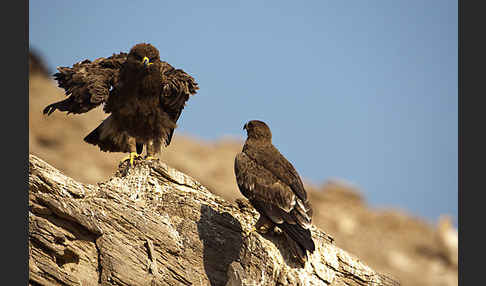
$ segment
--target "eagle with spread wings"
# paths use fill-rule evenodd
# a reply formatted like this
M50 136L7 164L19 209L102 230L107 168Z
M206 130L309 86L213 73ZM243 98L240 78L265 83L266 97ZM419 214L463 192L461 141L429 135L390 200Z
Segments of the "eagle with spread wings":
M163 145L168 146L171 142L176 124L186 103L190 96L195 94L198 86L194 79L181 69L176 69L166 62L161 61L158 49L147 43L141 43L132 47L128 54L123 52L104 58L99 58L93 61L87 60L74 64L73 67L58 67L58 72L54 74L59 86L64 89L68 98L46 106L42 113L49 115L56 110L77 114L85 113L102 104L105 112L110 114L101 124L84 138L85 142L98 146L102 151L131 153L125 160L129 160L132 166L134 158L141 157L144 145L146 149L146 159L153 159Z
M247 138L241 152L236 155L234 165L237 184L241 192L259 213L260 217L255 226L256 230L261 233L265 233L276 226L281 229L289 244L292 255L304 264L307 260L307 250L311 253L316 249L309 229L312 218L312 209L301 179L293 166L279 151L272 143L272 134L266 123L257 120L253 120L243 125L247 132Z

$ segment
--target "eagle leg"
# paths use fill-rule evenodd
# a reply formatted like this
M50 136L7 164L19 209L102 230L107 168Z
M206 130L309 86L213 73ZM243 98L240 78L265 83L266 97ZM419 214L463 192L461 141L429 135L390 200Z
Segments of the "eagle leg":
M252 227L249 231L244 231L244 237L247 237L256 231L257 232L261 234L265 234L271 229L274 227L274 223L268 218L266 216L260 215L260 217L256 223Z
M128 160L130 161L130 166L134 167L133 166L133 163L135 158L141 158L141 156L136 152L130 152L130 154L126 157L125 157L120 161L123 162L124 162Z
M133 166L133 163L135 158L142 158L140 157L142 156L137 153L136 142L135 138L131 137L128 140L129 150L130 148L130 154L122 159L121 162L124 162L128 160L130 161L130 166L134 167Z
M260 215L260 217L258 221L256 222L255 227L258 232L262 234L266 234L268 231L274 227L274 223L269 219L266 216Z
M146 146L147 153L145 159L146 160L154 160L158 158L155 158L155 153L156 153L154 144L152 140L148 142Z
M246 237L250 236L250 235L256 231L258 230L254 227L256 226L252 226L252 228L248 231L243 231L243 236Z

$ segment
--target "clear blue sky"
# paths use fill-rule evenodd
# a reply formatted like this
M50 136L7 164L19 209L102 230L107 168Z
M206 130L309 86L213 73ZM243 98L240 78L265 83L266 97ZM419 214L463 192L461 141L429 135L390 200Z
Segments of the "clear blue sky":
M52 70L57 66L69 66L80 60L109 56L114 52L126 51L137 42L149 42L158 47L164 60L194 76L200 85L200 93L191 98L179 122L179 131L210 140L226 135L245 136L241 126L250 119L259 119L268 123L272 130L274 143L303 176L318 185L329 178L342 178L359 186L370 205L380 207L398 207L434 222L442 212L450 214L457 220L458 199L458 3L450 0L424 1L189 1L30 1L29 22L30 45L44 56Z

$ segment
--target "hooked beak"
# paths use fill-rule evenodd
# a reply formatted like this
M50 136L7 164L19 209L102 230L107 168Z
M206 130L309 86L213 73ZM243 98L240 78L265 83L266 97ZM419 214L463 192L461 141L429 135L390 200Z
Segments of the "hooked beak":
M143 63L145 67L147 67L153 63L150 63L149 59L148 57L144 57L142 61L142 63Z

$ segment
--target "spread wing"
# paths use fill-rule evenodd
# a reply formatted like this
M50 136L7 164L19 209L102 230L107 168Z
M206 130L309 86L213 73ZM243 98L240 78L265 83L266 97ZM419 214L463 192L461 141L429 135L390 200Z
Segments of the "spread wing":
M122 65L126 60L127 54L123 52L119 54L114 54L110 57L106 58L99 58L94 61L86 60L75 64L71 67L58 67L58 72L54 74L54 78L58 81L58 86L64 89L68 99L48 105L42 112L49 115L57 109L58 110L76 114L84 113L98 106L107 100L113 87L117 84L120 69Z
M181 69L176 69L167 63L163 61L161 65L162 83L161 107L169 116L174 122L177 122L186 103L190 96L196 93L199 88L194 78ZM169 145L173 134L173 128L166 140L166 144Z
M279 224L287 223L292 225L299 224L303 229L308 229L310 225L312 217L312 209L309 202L303 199L295 193L291 186L279 177L285 177L292 176L292 173L276 174L243 152L240 152L235 159L235 173L238 186L243 195L248 198L259 212L268 216L274 223Z

